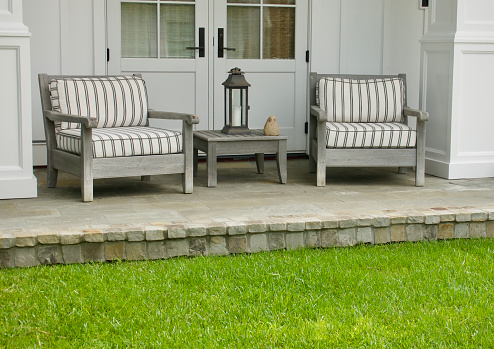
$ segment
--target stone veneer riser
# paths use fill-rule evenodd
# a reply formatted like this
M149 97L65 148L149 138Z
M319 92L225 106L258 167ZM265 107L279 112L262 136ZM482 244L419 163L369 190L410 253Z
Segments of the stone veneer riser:
M209 224L159 225L129 225L95 226L79 229L62 229L55 231L48 231L40 229L22 230L0 229L0 268L27 267L49 264L65 264L122 260L151 260L185 256L225 255L285 249L343 247L364 243L369 244L378 244L462 238L494 238L494 211L488 210L462 211L445 211L438 213L412 214L402 215L394 213L388 216L366 217L333 217L329 218L307 217L274 218L268 221L233 222Z

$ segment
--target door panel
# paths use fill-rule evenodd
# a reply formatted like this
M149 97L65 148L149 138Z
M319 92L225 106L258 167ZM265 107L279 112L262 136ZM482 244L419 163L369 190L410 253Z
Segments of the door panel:
M129 74L135 72L143 73L148 89L150 107L154 109L185 112L198 114L201 120L198 129L221 129L224 125L224 90L222 83L226 80L229 70L235 67L241 68L251 86L249 90L249 128L262 128L270 115L276 116L282 133L288 136L288 149L292 151L304 151L306 147L304 128L306 117L307 65L304 55L307 49L308 7L309 0L195 0L180 1L164 0L107 0L108 26L108 45L111 55L108 67L108 74ZM179 128L162 121L160 127ZM225 50L218 50L221 39ZM202 41L199 33L205 33Z
M262 128L270 115L276 116L280 128L280 132L288 136L288 150L293 151L304 151L306 147L305 125L306 117L307 65L305 58L307 47L307 32L308 0L216 0L214 10L215 34L218 28L224 28L226 46L231 50L224 51L224 57L214 56L214 112L213 125L216 130L224 125L223 98L223 89L221 84L226 78L230 69L238 67L245 72L245 78L252 85L249 89L249 127Z
M107 14L108 46L110 50L110 59L108 63L108 74L123 74L142 73L146 82L150 108L158 110L193 113L199 115L201 119L198 129L208 129L209 125L208 115L209 111L208 95L204 93L208 88L208 61L207 54L209 45L208 22L208 2L203 0L172 1L168 0L153 0L144 2L140 0L107 0ZM154 125L179 130L182 126L176 121L153 120ZM199 47L200 31L204 32L203 52L193 47Z

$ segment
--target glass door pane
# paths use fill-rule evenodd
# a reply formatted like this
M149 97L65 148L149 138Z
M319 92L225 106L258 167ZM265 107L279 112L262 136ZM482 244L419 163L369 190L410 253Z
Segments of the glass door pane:
M157 40L157 16L156 5L152 4L134 3L121 3L121 54L122 58L157 58L158 47Z
M195 47L195 2L191 0L174 1L170 0L156 0L152 3L136 2L140 0L121 1L121 50L122 58L170 58L193 59L196 51L187 49L187 47Z
M251 0L228 0L227 11L227 47L236 49L233 51L229 50L227 56L230 59L295 59L295 15L296 7L295 0Z
M263 59L295 59L295 8L279 7L265 7L263 10Z
M195 40L195 10L194 5L182 5L162 4L160 7L160 58L184 58L193 59L195 56L195 51L185 49L188 47L193 47Z
M260 59L260 7L228 6L227 13L227 46L230 48L235 48L235 51L228 51L227 58L250 59Z

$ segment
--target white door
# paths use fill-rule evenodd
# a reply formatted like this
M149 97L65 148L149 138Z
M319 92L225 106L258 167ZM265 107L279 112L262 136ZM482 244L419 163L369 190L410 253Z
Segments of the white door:
M282 133L289 136L288 151L304 151L306 146L306 136L304 132L306 117L307 65L306 61L308 17L308 0L190 0L186 1L156 0L108 0L108 46L110 50L108 74L141 72L147 83L150 106L155 109L194 113L200 116L199 129L221 129L224 125L224 89L222 84L226 79L230 69L238 67L245 72L245 78L252 85L249 89L249 128L262 128L270 115L276 116Z

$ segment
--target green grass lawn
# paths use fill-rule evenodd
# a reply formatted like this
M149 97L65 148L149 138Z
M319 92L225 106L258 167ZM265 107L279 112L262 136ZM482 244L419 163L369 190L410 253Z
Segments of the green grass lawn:
M184 258L156 261L51 266L22 269L0 270L0 347L13 348L41 347L62 348L154 347L225 348L477 348L494 348L494 239L481 240L457 240L318 250L303 250L222 257Z

